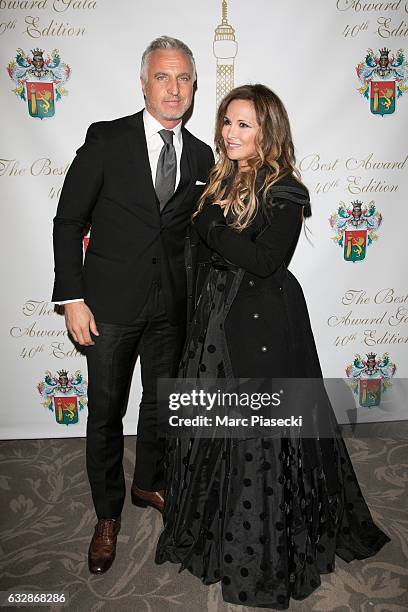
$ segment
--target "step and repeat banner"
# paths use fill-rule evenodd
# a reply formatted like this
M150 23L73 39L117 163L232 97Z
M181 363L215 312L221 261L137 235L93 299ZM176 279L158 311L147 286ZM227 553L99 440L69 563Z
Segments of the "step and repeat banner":
M305 291L324 376L352 379L356 405L362 414L374 419L390 406L389 398L397 397L390 419L406 418L398 379L408 377L407 189L408 151L406 137L408 121L408 1L370 2L355 0L276 1L190 0L143 2L136 0L0 0L1 90L1 148L0 152L2 281L1 348L1 437L5 439L84 436L87 416L87 362L67 336L63 319L50 301L53 282L52 223L64 178L90 123L131 114L144 107L139 80L140 58L149 41L164 34L180 38L192 48L198 69L198 88L188 129L212 145L216 103L235 85L260 82L272 88L284 101L291 121L298 166L311 195L313 213L290 266ZM139 369L136 365L125 422L125 433L135 435L141 389Z

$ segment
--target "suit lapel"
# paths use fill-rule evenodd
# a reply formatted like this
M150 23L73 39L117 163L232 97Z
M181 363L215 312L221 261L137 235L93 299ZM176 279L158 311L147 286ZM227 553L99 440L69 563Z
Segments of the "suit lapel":
M138 191L138 198L158 219L160 215L157 198L152 179L151 169L149 160L145 133L143 121L143 110L129 117L129 129L127 135L129 158L129 167L135 187Z

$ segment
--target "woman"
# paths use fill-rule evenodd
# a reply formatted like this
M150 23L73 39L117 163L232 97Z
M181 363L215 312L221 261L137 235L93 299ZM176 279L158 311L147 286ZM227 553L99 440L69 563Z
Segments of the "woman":
M286 610L291 598L304 599L321 584L320 575L335 571L335 553L346 561L372 556L390 539L374 524L359 487L345 444L341 438L275 438L240 439L175 439L168 445L164 519L165 526L157 546L156 563L177 562L207 584L220 581L225 602ZM197 304L178 374L184 378L267 378L276 377L321 378L321 371L302 289L287 267L298 241L303 218L311 215L308 191L297 177L292 138L286 110L277 95L263 85L246 85L232 90L221 103L217 117L215 140L219 157L193 218L193 227L200 237L198 248L192 241L191 258L198 249Z

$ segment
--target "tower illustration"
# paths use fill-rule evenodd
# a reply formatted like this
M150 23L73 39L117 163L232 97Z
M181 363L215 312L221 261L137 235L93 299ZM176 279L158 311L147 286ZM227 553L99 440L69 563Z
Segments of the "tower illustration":
M234 87L234 60L238 50L238 45L235 38L235 29L229 24L227 13L228 9L227 4L227 0L222 0L222 21L215 29L213 45L213 51L217 60L216 71L216 96L217 108L222 98Z

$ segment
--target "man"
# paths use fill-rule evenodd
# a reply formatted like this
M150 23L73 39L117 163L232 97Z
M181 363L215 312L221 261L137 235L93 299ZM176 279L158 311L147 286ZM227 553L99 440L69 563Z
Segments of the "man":
M137 431L136 464L131 492L133 504L163 509L163 468L164 440L156 438L156 385L158 377L175 377L180 352L184 341L186 313L186 273L183 253L187 225L214 160L212 150L182 127L182 118L191 105L196 74L194 59L189 48L179 40L163 36L153 41L142 55L141 84L145 99L145 109L133 115L112 121L94 123L89 127L84 145L79 149L66 177L54 222L55 283L52 301L65 304L66 325L74 340L85 347L88 367L88 411L86 457L88 475L98 521L89 548L88 563L91 573L104 573L114 561L125 491L123 465L123 419L135 361L140 356L143 391ZM82 244L83 228L90 223L92 232L83 264Z

